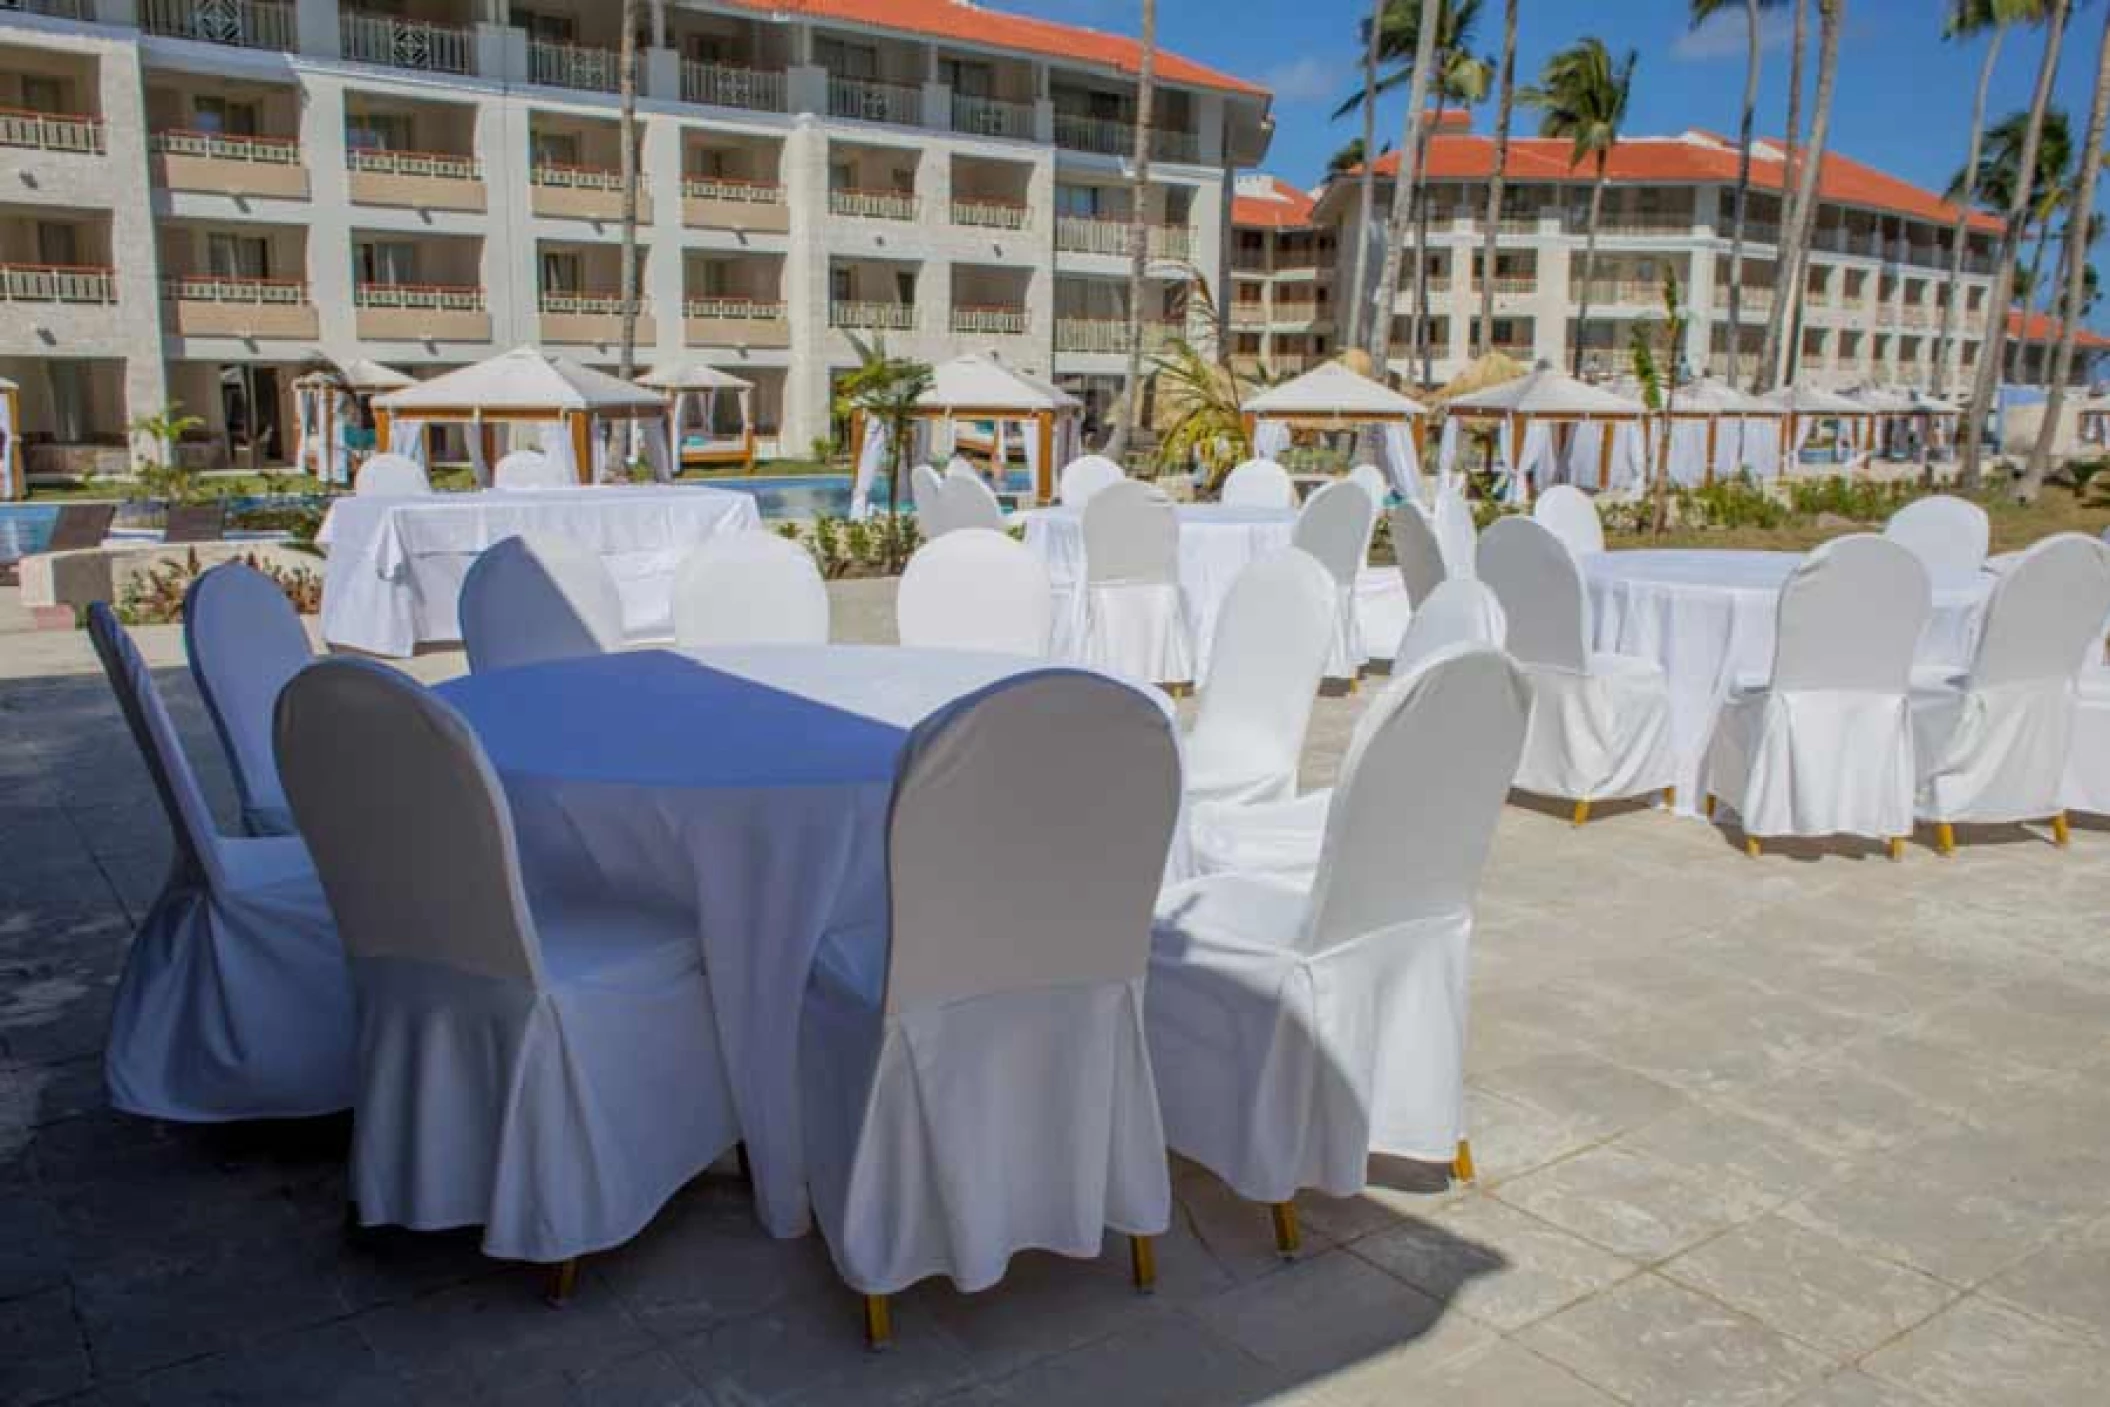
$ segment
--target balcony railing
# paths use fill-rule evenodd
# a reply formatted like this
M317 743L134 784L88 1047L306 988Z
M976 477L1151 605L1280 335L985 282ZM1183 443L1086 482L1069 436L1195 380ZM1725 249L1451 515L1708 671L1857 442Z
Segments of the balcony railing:
M1136 128L1131 123L1059 111L1054 116L1054 133L1056 146L1073 150L1118 156L1133 155ZM1152 152L1155 157L1171 161L1190 162L1199 160L1199 139L1196 133L1159 128L1152 135Z
M467 28L373 13L349 11L340 16L342 57L353 61L418 71L467 74L474 70L475 50L474 34Z
M850 300L833 300L829 308L830 327L857 330L912 331L915 324L914 304L898 302L874 302Z
M1657 236L1687 234L1693 229L1691 214L1620 213L1606 212L1600 217L1599 235L1632 236ZM1567 222L1571 233L1586 233L1588 226L1587 211L1571 211Z
M568 189L619 192L622 188L622 174L619 168L569 165L553 163L535 163L530 170L530 185ZM645 179L641 173L637 178L640 191L645 187Z
M1024 308L994 306L973 307L954 307L951 314L951 327L955 333L997 335L1025 335L1030 329L1030 313Z
M577 292L558 290L544 290L539 296L539 310L545 314L618 316L624 311L626 302L642 316L648 310L643 299L626 300L621 295Z
M87 0L0 0L0 11L12 10L20 12L72 19L87 18L86 8Z
M1585 286L1585 293L1591 304L1652 304L1660 301L1662 290L1660 284L1646 280L1595 280Z
M731 178L690 176L683 179L683 193L684 197L761 205L780 205L784 203L785 191L781 184L740 180Z
M1521 296L1534 294L1539 286L1535 276L1498 276L1488 281L1493 293L1498 296Z
M689 298L684 303L684 317L692 319L759 321L783 319L786 315L786 304L779 300L765 300L737 297Z
M150 148L155 154L276 166L295 166L301 163L301 150L297 139L259 136L238 136L170 128L150 135Z
M115 271L106 267L10 263L0 265L0 300L12 302L48 302L87 304L107 304L116 302Z
M1256 327L1263 326L1268 322L1269 313L1266 305L1259 302L1233 302L1230 311L1230 320L1234 327Z
M482 311L485 306L484 290L478 286L442 285L367 282L356 285L353 296L355 307L367 308L443 311Z
M1130 349L1129 322L1125 319L1058 317L1056 324L1056 348L1057 352L1121 354ZM1182 329L1181 323L1165 320L1146 320L1142 325L1142 348L1147 351L1160 349L1176 338Z
M540 85L614 93L621 89L621 56L618 50L539 40L529 40L528 51L530 81Z
M835 117L900 125L922 125L922 90L918 87L860 79L831 76L828 81L829 114Z
M1059 251L1124 256L1129 253L1129 224L1122 220L1067 216L1058 218L1056 224L1056 246ZM1186 227L1175 225L1148 226L1148 246L1151 257L1172 260L1183 260L1189 257L1191 238Z
M356 147L347 148L347 165L351 170L382 175L461 181L481 180L482 175L480 163L475 157L452 154Z
M209 275L185 275L166 278L163 282L163 297L176 301L247 305L300 305L310 301L305 281Z
M761 111L783 112L786 108L785 73L685 60L682 67L682 95L685 101L700 104Z
M1029 207L1023 203L985 197L969 197L957 196L952 199L951 220L953 224L973 227L1015 230L1023 228L1028 223Z
M1034 109L1029 105L955 93L952 98L951 127L957 132L993 138L1029 139L1034 135Z
M105 149L103 124L100 119L84 115L42 113L24 109L0 108L0 146L83 154L101 154Z
M150 33L230 46L294 52L298 48L294 6L272 0L140 0L139 27Z
M829 208L831 214L850 217L910 221L917 219L917 198L913 192L893 190L862 190L846 188L834 188L829 191Z

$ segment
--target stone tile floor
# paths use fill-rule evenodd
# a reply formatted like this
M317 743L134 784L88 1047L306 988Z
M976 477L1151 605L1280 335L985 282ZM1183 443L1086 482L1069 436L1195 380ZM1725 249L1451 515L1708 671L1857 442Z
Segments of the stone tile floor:
M1153 1299L1130 1294L1120 1246L1093 1264L1023 1256L999 1289L969 1298L929 1283L900 1298L896 1349L869 1356L821 1245L764 1238L729 1167L700 1179L634 1245L591 1261L571 1307L546 1310L529 1274L480 1259L473 1235L342 1237L344 1124L183 1129L113 1115L104 1104L96 1055L130 923L155 896L167 854L166 830L83 637L0 634L0 1402L761 1404L783 1402L1375 1404L1803 1404L1807 1407L2099 1407L2110 1400L2110 827L2084 824L2067 854L2022 829L1978 833L1953 861L1916 846L1898 866L1851 847L1784 847L1754 863L1708 825L1615 807L1580 831L1526 804L1506 811L1480 907L1471 1074L1479 1184L1453 1189L1431 1168L1384 1164L1361 1198L1305 1200L1306 1254L1288 1265L1273 1255L1267 1217L1194 1167L1175 1167L1179 1206ZM229 790L187 677L160 675L219 805ZM1361 699L1321 702L1306 782L1329 778ZM884 587L840 588L838 636L885 639ZM143 632L156 663L179 662L175 631ZM419 674L453 673L458 655L417 660Z

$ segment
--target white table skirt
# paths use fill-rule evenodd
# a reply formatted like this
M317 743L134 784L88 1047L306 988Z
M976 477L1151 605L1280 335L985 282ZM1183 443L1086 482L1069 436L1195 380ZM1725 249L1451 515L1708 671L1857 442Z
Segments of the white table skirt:
M673 571L687 554L716 533L754 528L761 522L752 494L702 487L659 488L603 486L430 495L410 498L338 498L316 539L328 552L322 610L323 636L332 644L390 656L410 656L419 644L459 640L458 601L462 580L478 554L507 536L538 531L567 538L598 554L608 565L621 593L626 633L634 639L670 636Z
M759 1217L772 1234L797 1236L810 1226L797 1067L800 1014L812 960L824 934L860 931L884 940L887 910L886 819L898 758L909 729L938 708L991 682L1047 664L1020 656L856 646L772 646L694 652L637 651L487 673L450 681L438 690L474 725L506 787L528 881L538 892L613 892L681 904L695 912L723 1053L754 1175Z
M1712 550L1637 550L1602 553L1584 561L1584 574L1591 603L1594 649L1650 659L1665 669L1671 697L1673 742L1679 758L1678 810L1694 815L1700 807L1700 773L1720 705L1738 680L1764 680L1772 669L1778 594L1802 556L1796 553ZM1978 623L1993 576L1976 574L1935 580L1933 612L1917 653L1921 664L1965 665L1974 649Z

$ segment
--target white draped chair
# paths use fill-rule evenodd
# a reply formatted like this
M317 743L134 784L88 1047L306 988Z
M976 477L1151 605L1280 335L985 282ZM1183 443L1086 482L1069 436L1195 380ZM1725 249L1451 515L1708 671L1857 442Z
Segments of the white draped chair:
M1472 578L1477 570L1477 529L1470 506L1462 493L1454 487L1438 491L1432 518L1432 528L1442 556L1447 576L1453 578Z
M1002 533L1005 526L1004 514L997 496L979 476L970 471L955 473L949 470L940 489L941 515L947 532L969 529L985 529Z
M1064 466L1058 479L1058 500L1061 505L1081 509L1100 491L1127 478L1120 465L1101 455L1086 455Z
M1938 849L1951 853L1957 823L2000 824L2050 819L2059 844L2066 844L2068 829L2060 795L2073 743L2079 669L2091 648L2100 650L2104 620L2110 616L2110 549L2080 533L2064 533L2039 541L2003 572L1990 593L1971 666L1961 677L1946 685L1914 684L1911 701L1919 782L1915 809L1918 819L1936 823Z
M1193 648L1178 577L1178 519L1174 506L1153 484L1126 479L1095 492L1083 514L1086 577L1081 624L1075 633L1080 663L1140 682L1182 686L1194 678Z
M247 564L228 561L202 574L186 593L183 614L184 645L191 673L226 753L239 797L244 831L253 836L294 835L291 818L277 775L271 744L272 711L283 685L314 659L311 644L297 612L275 581Z
M352 1105L354 1044L353 997L336 928L305 845L298 838L221 836L158 689L131 638L106 604L89 608L89 635L159 797L175 841L171 872L126 952L105 1050L104 1071L112 1106L129 1113L186 1123L307 1117L340 1111Z
M1534 701L1516 786L1523 791L1572 801L1575 825L1585 822L1594 802L1661 792L1670 801L1676 770L1667 677L1652 660L1590 650L1589 606L1577 562L1559 538L1533 519L1512 515L1496 521L1478 543L1478 577L1492 588L1506 617L1509 651L1523 667Z
M1371 565L1367 557L1358 572L1355 587L1355 611L1364 648L1370 657L1388 660L1411 615L1412 604L1401 573L1394 568ZM1375 514L1382 518L1391 492L1383 471L1368 463L1355 465L1345 477L1369 494Z
M1306 501L1293 528L1292 544L1314 556L1336 582L1337 608L1325 669L1326 678L1355 680L1370 657L1362 639L1356 604L1357 581L1367 559L1376 517L1376 509L1361 487L1343 479L1319 487Z
M1710 816L1722 802L1736 813L1754 857L1764 837L1852 835L1887 841L1895 859L1911 831L1916 776L1909 690L1915 649L1932 608L1928 573L1911 551L1871 533L1830 540L1808 554L1781 590L1777 609L1775 651L1769 679L1737 684L1719 712L1702 773Z
M1295 487L1287 471L1271 459L1248 459L1234 467L1222 484L1219 497L1223 505L1249 508L1287 510L1296 506Z
M739 1128L722 1062L693 917L618 900L527 898L504 789L467 722L414 680L368 660L326 659L288 685L277 716L276 747L288 794L338 918L358 1006L357 1085L348 1192L359 1224L430 1230L480 1225L485 1255L552 1266L552 1299L568 1294L576 1258L632 1240L672 1195L737 1143Z
M900 581L896 604L898 642L905 647L994 651L1039 657L1047 655L1052 621L1052 590L1045 565L1034 552L999 531L970 527L921 546L910 559Z
M1390 684L1359 721L1325 815L1316 873L1307 887L1276 875L1225 873L1170 887L1159 897L1147 1006L1151 1053L1170 1148L1217 1173L1240 1196L1272 1205L1280 1250L1297 1249L1293 1196L1304 1187L1347 1198L1363 1191L1372 1154L1450 1163L1462 1179L1472 1175L1465 1117L1464 1068L1473 897L1525 732L1530 693L1514 666L1498 651L1468 647L1434 657Z
M2110 671L2100 668L2082 673L2076 687L2073 732L2060 793L2061 809L2110 818Z
M1191 804L1222 802L1240 804L1281 800L1292 795L1312 708L1334 632L1338 606L1338 585L1320 562L1303 550L1295 548L1250 563L1235 580L1223 603L1214 637L1209 675L1201 689L1196 719L1183 748L1186 796Z
M379 453L371 456L362 463L355 477L354 494L360 497L400 497L427 495L433 492L427 473L419 463L403 455L392 453Z
M684 649L759 644L827 644L830 632L830 606L826 585L810 552L799 544L765 529L715 535L686 556L676 571L671 605L676 643Z
M1558 484L1550 487L1537 498L1531 516L1555 535L1577 559L1605 552L1605 545L1602 524L1595 503L1586 492L1570 484Z
M1446 557L1439 543L1428 513L1415 503L1403 503L1390 510L1391 535L1395 561L1412 609L1417 612L1428 598L1448 577Z
M1143 1019L1149 919L1178 812L1179 766L1168 718L1148 697L1106 678L1052 669L1009 678L954 703L917 726L906 745L888 813L888 921L826 935L807 987L799 1058L806 1155L815 1214L841 1277L866 1299L867 1334L876 1345L890 1337L886 1296L934 1274L971 1293L997 1283L1014 1253L1029 1248L1093 1259L1108 1228L1131 1237L1138 1286L1152 1281L1150 1241L1168 1225L1171 1192ZM1077 749L1048 746L1055 736L1090 740Z
M934 468L928 464L918 464L911 469L910 481L913 506L922 539L929 540L942 536L949 528L943 517L942 479Z
M1487 585L1477 579L1441 582L1412 617L1399 647L1394 670L1402 670L1455 646L1469 644L1507 650L1507 620L1499 600Z
M577 482L566 472L566 468L538 449L520 449L508 453L498 460L492 471L493 487L498 490L513 490L573 487Z
M1882 536L1914 553L1932 576L1968 574L1984 568L1990 548L1990 521L1984 510L1975 503L1950 495L1934 495L1910 502L1891 516L1884 527Z
M1350 469L1346 477L1360 486L1370 495L1374 506L1379 512L1383 512L1390 497L1391 489L1383 470L1369 463L1359 463Z
M505 538L481 553L465 574L459 601L460 631L472 673L603 653L619 648L623 640L622 606L618 587L603 560L564 538L540 533Z

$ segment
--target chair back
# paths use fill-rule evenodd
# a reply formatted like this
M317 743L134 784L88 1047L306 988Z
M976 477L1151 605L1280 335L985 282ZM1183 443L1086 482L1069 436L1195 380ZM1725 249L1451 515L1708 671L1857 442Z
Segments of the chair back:
M957 475L948 470L940 491L943 521L947 532L976 528L1003 532L1004 514L996 495L979 476L969 471Z
M95 602L88 609L88 633L162 803L173 834L178 868L217 886L225 877L216 822L158 689L132 638L107 603Z
M1389 685L1357 723L1329 809L1303 942L1310 950L1324 950L1354 937L1470 906L1522 748L1531 695L1522 675L1503 653L1486 647L1463 646L1432 656Z
M509 452L498 460L492 471L492 481L494 489L511 490L572 487L575 482L562 466L538 449L526 448Z
M1122 466L1101 455L1086 455L1066 465L1060 473L1058 484L1058 501L1062 505L1081 509L1101 490L1126 479Z
M1931 610L1931 589L1927 570L1911 551L1883 537L1864 533L1829 540L1808 554L1783 587L1778 603L1771 687L1780 690L1828 690L1903 693L1908 689L1915 650Z
M192 676L226 752L244 810L283 807L284 799L273 759L273 709L284 686L313 660L312 648L296 610L276 582L243 562L218 565L201 575L187 591L183 614L184 645Z
M1509 652L1520 662L1582 672L1587 669L1589 643L1587 604L1577 562L1559 538L1534 519L1512 515L1494 522L1478 542L1478 577L1493 590L1507 621Z
M1380 512L1384 510L1390 494L1390 486L1383 471L1376 466L1368 463L1358 463L1349 470L1347 478L1362 487L1370 496L1374 507Z
M1912 552L1932 575L1962 575L1982 569L1990 551L1990 523L1987 513L1974 502L1951 495L1934 495L1908 503L1889 518L1881 535Z
M976 470L970 460L956 453L948 459L942 478L947 482L963 479L970 479L978 482L982 482L982 477Z
M2093 644L2099 648L2105 619L2110 615L2110 550L2082 533L2070 532L2051 536L2033 545L1999 577L1989 596L1969 677L1973 688L2029 681L2069 679L2077 675Z
M1352 586L1367 557L1377 509L1361 486L1341 479L1321 487L1308 498L1298 516L1291 535L1293 545L1313 555L1341 586Z
M1394 661L1394 670L1403 673L1427 658L1455 647L1466 645L1507 650L1507 620L1499 601L1485 583L1475 580L1445 581L1413 612Z
M164 544L179 544L223 541L225 534L225 505L217 500L192 504L174 504L167 509L163 539Z
M1283 466L1270 459L1249 459L1234 467L1221 486L1219 497L1223 505L1250 508L1288 510L1296 505L1295 487Z
M1581 557L1602 553L1605 549L1603 529L1594 500L1585 492L1571 484L1557 484L1543 491L1533 507L1532 517L1550 530L1574 556Z
M761 528L711 537L682 561L674 579L672 609L675 639L682 648L760 644L827 644L830 630L830 606L825 583L810 552L799 544Z
M623 638L622 606L616 582L601 559L563 538L541 533L506 537L481 553L465 574L459 601L460 631L472 672L599 654L618 648Z
M1413 502L1404 502L1390 510L1391 534L1394 556L1405 585L1411 607L1418 612L1434 592L1447 578L1446 561L1427 512Z
M100 547L110 531L117 509L115 503L63 504L44 550L48 552L72 551Z
M276 709L274 732L276 761L299 829L309 848L346 949L354 959L399 959L439 965L481 977L540 983L539 949L519 867L511 815L500 783L471 728L454 709L410 677L374 661L340 657L321 660L287 686Z
M1088 585L1127 583L1168 583L1176 581L1179 525L1175 505L1152 485L1139 480L1124 479L1097 492L1083 511L1083 527Z
M942 535L948 527L942 520L941 480L936 470L928 464L918 464L911 469L910 480L912 503L924 539L931 539Z
M1463 496L1454 488L1439 491L1436 499L1432 524L1448 577L1471 578L1477 570L1477 530L1470 507Z
M354 494L360 497L393 497L429 495L432 490L426 471L420 464L402 455L393 453L378 453L368 458L360 467L355 478Z
M1046 568L1035 553L1001 532L970 527L918 548L903 573L897 596L898 642L905 647L980 650L1040 657L1047 653L1053 614L1052 589Z
M1180 772L1172 726L1164 711L1141 692L1100 675L1074 670L1039 670L1002 680L939 711L914 728L906 745L888 813L888 849L891 918L885 1005L889 1015L1009 990L1135 981L1147 970L1151 917L1180 800ZM1089 741L1075 748L1050 745L1061 737Z
M1193 735L1221 733L1239 737L1244 748L1266 748L1281 755L1251 758L1256 766L1272 764L1293 768L1301 751L1330 646L1338 595L1333 577L1310 553L1294 548L1252 562L1239 573L1225 598L1216 625L1209 673L1201 691Z

